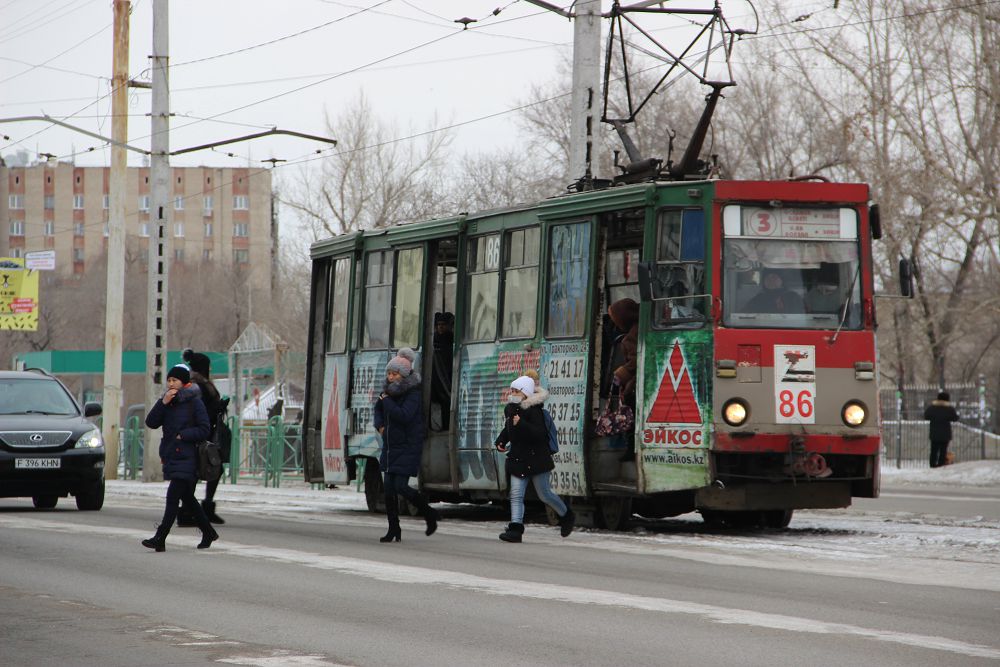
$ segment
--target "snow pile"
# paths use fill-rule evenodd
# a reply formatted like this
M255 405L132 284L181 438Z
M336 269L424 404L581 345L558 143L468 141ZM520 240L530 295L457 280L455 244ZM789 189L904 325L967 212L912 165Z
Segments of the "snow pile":
M935 468L911 469L898 469L883 461L882 471L882 484L962 486L984 487L1000 486L1000 461L989 461L964 462Z

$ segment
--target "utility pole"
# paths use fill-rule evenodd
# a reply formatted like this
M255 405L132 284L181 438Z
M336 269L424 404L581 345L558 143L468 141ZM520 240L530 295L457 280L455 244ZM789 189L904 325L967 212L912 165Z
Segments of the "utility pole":
M601 26L602 16L600 0L578 0L574 4L574 11L570 12L544 0L526 0L531 4L544 8L572 20L574 25L573 62L569 164L569 177L575 179L588 179L593 176L592 166L594 133L600 121L598 113L602 96L601 79Z
M165 363L168 303L169 228L167 215L170 208L171 178L169 160L169 133L168 24L169 0L153 0L153 29L151 135L151 190L150 215L155 217L149 237L147 266L148 274L146 359L146 410L150 409L160 397L165 376ZM146 429L143 463L143 480L147 482L163 480L155 430Z
M112 145L109 185L109 204L104 373L103 392L102 428L106 454L104 475L108 479L117 479L118 458L122 395L122 351L126 193L127 155L125 145L127 141L129 34L130 0L115 0L113 11L114 44L113 48L112 107L112 136L116 143Z

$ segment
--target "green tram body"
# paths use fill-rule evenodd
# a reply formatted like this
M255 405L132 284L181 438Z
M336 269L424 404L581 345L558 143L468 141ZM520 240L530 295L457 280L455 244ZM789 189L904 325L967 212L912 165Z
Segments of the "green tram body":
M529 368L538 370L561 441L551 485L597 524L618 529L633 512L656 518L700 510L707 520L785 526L795 508L848 507L853 496L877 497L880 443L868 191L866 185L807 182L698 181L646 183L566 195L533 204L340 236L314 244L304 424L306 481L345 485L362 471L370 509L380 504L379 439L371 424L372 401L381 389L386 362L400 346L418 350L428 429L418 484L432 501L483 502L507 498L503 455L494 449L508 383ZM634 461L623 461L625 436L596 437L594 429L610 371L619 360L604 350L607 303L624 296L640 301ZM835 282L848 307L788 317L741 312L740 300L775 262L802 290L821 279ZM455 314L449 424L441 425L441 396L432 396L432 378L443 367L433 352L434 314L446 311ZM729 425L722 411L736 400L744 408L745 423ZM850 403L864 409L864 422L849 426L842 415ZM689 288L684 298L663 293L676 280Z

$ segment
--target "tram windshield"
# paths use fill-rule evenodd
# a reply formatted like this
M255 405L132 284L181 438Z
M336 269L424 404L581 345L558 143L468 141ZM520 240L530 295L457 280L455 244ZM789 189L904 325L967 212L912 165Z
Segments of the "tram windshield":
M723 250L723 312L725 325L734 327L820 329L835 329L842 324L845 329L861 328L860 268L856 213L851 209L771 209L730 206L724 210L725 240Z

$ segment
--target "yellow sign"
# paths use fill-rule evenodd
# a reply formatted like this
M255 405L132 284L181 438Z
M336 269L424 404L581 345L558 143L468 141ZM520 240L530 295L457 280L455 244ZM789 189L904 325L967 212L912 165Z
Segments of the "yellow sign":
M24 259L12 258L0 258L0 330L38 331L38 314L39 272L24 268Z

